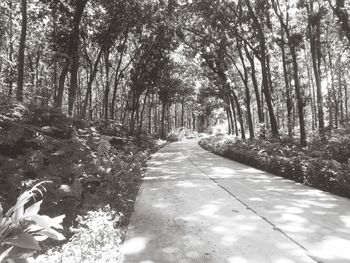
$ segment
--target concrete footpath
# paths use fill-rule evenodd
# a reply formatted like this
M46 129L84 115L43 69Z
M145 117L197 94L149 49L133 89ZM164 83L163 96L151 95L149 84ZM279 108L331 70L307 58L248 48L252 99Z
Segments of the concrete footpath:
M197 140L185 140L167 146L153 156L138 195L125 242L122 248L122 257L120 262L127 263L190 263L194 262L241 263L279 263L328 262L337 263L350 262L350 200L293 182L207 152L197 145Z

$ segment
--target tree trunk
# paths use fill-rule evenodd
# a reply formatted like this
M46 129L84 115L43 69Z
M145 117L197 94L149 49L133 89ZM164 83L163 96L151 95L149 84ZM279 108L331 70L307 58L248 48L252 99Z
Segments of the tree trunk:
M338 128L339 122L339 105L336 91L335 86L335 75L333 67L332 58L330 50L330 48L332 47L328 46L328 50L329 68L331 76L331 93L333 98L334 112L334 120L335 128Z
M254 57L251 56L246 46L244 46L246 55L250 63L251 67L251 77L254 90L255 94L256 101L257 105L258 117L259 123L264 123L264 116L262 106L263 108L262 103L260 97L259 87L256 76L256 70L255 66Z
M227 106L225 110L226 110L227 126L227 131L229 135L232 134L231 122L231 118L230 113L228 107Z
M226 103L228 105L224 108L226 108L226 112L228 127L228 134L233 134L234 130L233 125L233 120L230 104L231 104L229 99ZM231 105L232 107L234 106L232 105Z
M64 89L66 78L67 75L69 70L69 60L67 59L66 58L59 78L59 82L57 95L55 103L55 106L58 108L62 108L63 99Z
M281 28L282 34L281 33L282 41L281 45L282 57L282 61L284 76L286 93L286 97L287 115L287 121L288 133L288 137L291 138L293 137L293 130L292 115L292 111L293 107L292 102L290 91L290 88L288 74L286 57L284 43L283 44L284 40L283 33L284 32L283 28Z
M260 60L262 71L263 90L265 97L266 102L270 119L271 128L272 136L275 137L279 137L279 134L277 122L274 111L271 94L270 92L269 81L268 71L267 64L267 52L266 47L265 36L261 25L258 18L253 10L250 0L244 0L248 8L250 14L256 27L257 27L259 42L261 56Z
M146 103L147 99L149 95L150 88L148 88L145 95L143 102L141 111L140 116L139 131L140 135L141 133L143 124L144 114Z
M109 63L109 49L107 48L104 53L105 61L104 60L105 64L105 85L104 102L104 119L106 120L108 119L109 105L109 95L110 91L109 74L109 68L110 70Z
M342 77L341 77L342 75L340 63L341 63L341 58L339 54L338 61L338 90L339 94L338 96L340 103L339 108L340 106L340 125L343 126L345 120L344 119L344 109L343 92Z
M98 66L103 52L103 48L101 47L93 66L93 68L91 68L91 72L87 86L86 94L85 95L84 102L81 114L81 117L84 119L86 115L87 106L90 98L92 98L92 85L94 81L98 70Z
M296 49L296 45L293 40L288 25L283 21L283 17L282 16L278 10L277 5L275 1L272 2L273 8L279 20L281 26L286 34L288 42L289 49L292 57L293 75L295 92L297 100L298 113L299 117L300 135L300 142L301 146L306 146L306 134L304 114L304 104L303 99L301 93L301 88L299 80L299 72Z
M345 108L345 121L347 125L348 123L349 118L348 103L348 91L347 84L345 76L343 77L344 85L344 96L345 102L344 100Z
M35 83L35 76L34 71L35 73L34 66L33 57L31 53L30 53L27 55L28 67L30 74L31 89L30 90L31 94L36 94ZM35 98L36 100L36 97Z
M309 58L306 54L306 51L305 53L305 57L307 73L307 81L309 90L309 94L311 102L312 123L312 129L313 131L316 130L318 121L317 115L318 117L317 107L316 103L317 104L315 92L315 87L312 72L310 71L312 71L308 62Z
M148 130L149 134L152 134L152 107L154 103L154 94L151 94L153 95L149 97L149 101L148 116Z
M68 113L71 117L73 113L74 104L78 87L78 81L79 59L79 52L80 24L81 20L86 4L88 0L76 0L75 11L73 21L73 29L71 35L71 43L69 53L71 56L71 64L70 73L71 77L68 95Z
M263 90L268 111L270 121L272 136L275 137L279 137L279 134L278 127L274 111L273 107L272 100L268 83L268 77L266 71L266 66L264 62L261 63L262 68L263 84ZM264 60L263 58L262 61Z
M195 132L196 128L196 118L194 113L192 111L192 128Z
M40 58L41 56L40 51L41 47L38 47L36 54L35 63L35 92L43 99L41 100L45 99L45 95L40 89L42 82L41 84L41 80L39 80L39 74Z
M170 132L171 128L171 118L170 109L171 105L168 105L167 108L166 113L167 111L167 127L166 134L168 134Z
M53 85L54 89L53 100L55 102L57 98L58 86L57 78L58 72L57 62L55 60L54 64L53 73Z
M250 137L250 139L254 139L254 131L252 115L251 110L251 97L248 82L248 71L246 67L242 51L240 46L238 42L237 44L238 50L241 61L243 68L243 75L237 66L236 67L240 75L245 87L245 91L246 97L245 99L247 111L247 119Z
M293 72L294 80L295 92L297 100L298 113L299 117L300 135L300 145L302 146L306 146L307 142L306 141L306 131L305 127L304 110L304 104L303 99L301 93L301 89L299 79L299 75L298 71L299 71L298 67L296 51L295 52L295 48L292 43L290 45L290 51L292 56ZM290 41L288 42L291 43Z
M185 123L184 122L185 109L183 108L185 108L184 101L183 99L181 102L181 127L184 127Z
M232 108L233 118L233 122L234 126L232 126L236 136L238 137L239 136L238 131L237 119L235 107L233 102L234 102L232 98L231 101Z
M174 126L176 130L177 126L178 120L177 114L177 112L178 110L177 111L178 106L177 108L178 105L176 101L174 104Z
M27 0L21 0L21 11L22 17L21 28L21 32L19 48L18 59L18 69L16 97L17 100L22 101L23 101L24 83L24 68L25 48L26 43L27 25Z
M12 63L13 63L13 5L12 0L10 0L9 3L9 13L10 11L9 18L9 41L9 62L11 63L9 67L10 67L10 75L8 79L8 95L11 99L13 91L13 77L14 75Z
M162 106L161 121L161 133L160 135L161 139L165 140L166 139L165 130L165 119L166 109L166 105L163 101Z
M268 80L269 85L270 89L270 93L272 94L274 93L274 89L272 79L272 77L270 63L270 51L269 53L268 48L267 46L266 59L266 64Z
M158 122L159 124L158 120L159 116L158 118L158 97L156 94L155 100L154 115L154 132L158 137L159 135Z
M246 139L245 132L244 123L242 114L238 99L238 98L234 91L232 91L232 95L233 97L234 103L236 106L238 117L240 125L241 131L241 137L242 139Z
M234 134L236 132L238 135L237 127L237 123L235 117L236 119L235 112L235 105L233 100L230 94L229 105L231 106L229 107L231 124L231 134Z
M117 91L119 83L122 77L121 67L123 59L123 55L125 53L122 51L121 50L118 61L117 68L115 71L115 76L113 92L111 105L110 108L110 118L113 119L115 118L115 108ZM127 43L128 35L128 33L126 33L125 36L124 41L122 45L122 50L124 50Z
M329 84L328 77L329 73L328 71L328 67L325 61L325 69L327 77L327 88L328 102L328 106L329 124L329 129L332 130L333 128L333 108L332 93L332 89Z
M309 19L308 29L310 37L310 48L313 68L316 86L317 109L318 113L318 126L320 135L323 140L324 138L324 121L323 100L321 82L321 78L320 57L321 53L320 50L321 46L320 41L320 24L319 20L316 24L317 29L315 31L315 26L312 24L311 13L313 13L313 4L310 0L310 9L307 4L307 8Z

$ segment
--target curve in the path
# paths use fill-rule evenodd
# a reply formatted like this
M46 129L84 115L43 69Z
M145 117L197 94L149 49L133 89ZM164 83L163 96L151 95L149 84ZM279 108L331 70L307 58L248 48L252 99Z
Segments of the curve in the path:
M154 155L150 163L135 204L135 210L131 218L128 233L122 249L121 263L190 263L194 262L241 263L287 263L320 262L341 263L350 262L350 201L270 174L210 153L199 147L196 140L187 140L169 145Z

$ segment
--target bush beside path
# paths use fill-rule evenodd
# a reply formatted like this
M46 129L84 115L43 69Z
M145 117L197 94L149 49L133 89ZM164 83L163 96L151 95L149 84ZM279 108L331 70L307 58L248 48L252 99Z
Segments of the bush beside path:
M326 143L315 142L310 144L309 148L301 148L296 144L288 140L279 139L243 141L232 136L222 135L200 139L199 145L209 151L222 156L283 177L307 185L345 197L350 198L350 167L348 161L348 152L349 140L343 137L339 140L329 141Z

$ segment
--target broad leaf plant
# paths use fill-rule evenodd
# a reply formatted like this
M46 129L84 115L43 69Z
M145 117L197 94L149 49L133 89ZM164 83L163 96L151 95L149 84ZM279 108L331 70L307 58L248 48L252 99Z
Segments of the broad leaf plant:
M24 192L17 198L17 203L5 213L0 203L0 263L6 258L7 258L14 247L36 250L40 250L39 242L49 238L57 240L63 240L66 238L56 230L63 230L63 228L61 224L65 215L52 218L46 215L40 215L39 211L43 200L37 201L36 196L43 196L43 190L46 189L42 186L44 182L42 182L32 187L31 189Z

